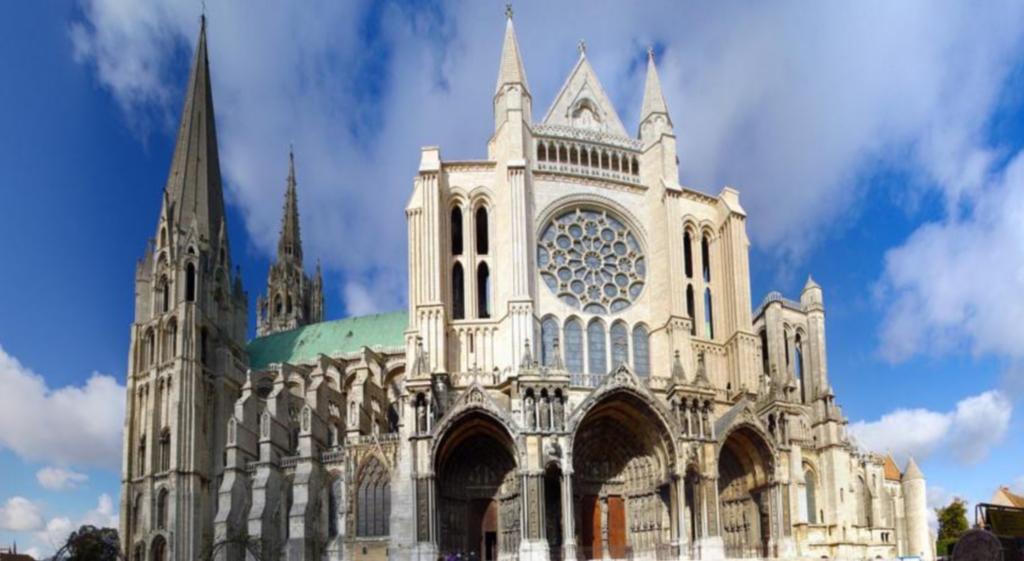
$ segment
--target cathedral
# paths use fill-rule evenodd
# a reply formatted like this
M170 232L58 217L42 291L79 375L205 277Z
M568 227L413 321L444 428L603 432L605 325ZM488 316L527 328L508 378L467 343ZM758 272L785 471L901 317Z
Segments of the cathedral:
M508 12L493 98L494 128L483 160L447 159L438 147L423 147L405 211L408 240L408 308L397 312L327 321L320 270L307 275L301 243L295 158L289 154L279 246L262 295L256 301L256 339L248 340L250 300L232 260L226 225L206 36L202 21L155 234L137 266L124 430L120 530L124 554L137 561L431 560L724 559L933 559L923 475L912 459L901 471L891 457L860 450L846 433L847 422L829 382L823 288L810 279L794 299L772 291L756 306L751 297L746 216L737 191L727 186L714 196L680 185L675 129L660 84L653 51L649 52L639 122L633 135L624 126L581 46L578 58L546 112L537 119L511 16Z

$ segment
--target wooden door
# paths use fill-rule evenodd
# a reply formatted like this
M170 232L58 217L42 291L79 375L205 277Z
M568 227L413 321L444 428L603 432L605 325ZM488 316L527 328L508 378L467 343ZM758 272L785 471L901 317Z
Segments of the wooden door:
M579 544L586 559L602 558L601 549L601 511L597 496L588 495L580 498L576 511L579 515L578 531L579 535Z
M625 506L624 499L620 496L608 496L608 537L609 553L612 558L619 559L624 559L626 556L626 527Z

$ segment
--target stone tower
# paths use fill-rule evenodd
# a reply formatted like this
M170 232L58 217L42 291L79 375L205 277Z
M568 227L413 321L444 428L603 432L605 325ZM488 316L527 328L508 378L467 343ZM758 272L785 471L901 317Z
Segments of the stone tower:
M906 555L917 556L926 561L933 559L933 544L928 526L926 501L927 495L925 477L912 457L910 458L901 479L904 500L906 533L907 538L906 543L907 550Z
M324 309L322 274L318 263L315 277L311 279L303 270L303 254L301 242L297 197L297 186L293 151L289 151L289 167L277 257L268 274L266 295L260 297L257 303L258 320L257 335L261 336L323 321Z
M232 271L225 216L207 51L205 17L201 26L183 106L181 120L156 231L136 269L135 318L132 328L124 435L120 527L123 550L134 559L196 559L212 546L215 495L223 468L223 451L227 418L239 394L246 369L247 298L238 271Z

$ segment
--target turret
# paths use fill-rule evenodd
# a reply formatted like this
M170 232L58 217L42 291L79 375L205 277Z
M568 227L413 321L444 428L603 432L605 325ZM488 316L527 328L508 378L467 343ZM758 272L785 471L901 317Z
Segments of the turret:
M527 153L526 130L532 121L532 101L513 23L511 7L506 9L506 26L495 93L493 101L496 137L503 127L507 127L505 134L509 142L508 150L511 157L522 159Z
M904 499L907 552L904 553L909 556L919 556L922 560L929 561L933 558L933 551L928 524L927 494L925 478L914 459L910 458L902 476L901 483Z

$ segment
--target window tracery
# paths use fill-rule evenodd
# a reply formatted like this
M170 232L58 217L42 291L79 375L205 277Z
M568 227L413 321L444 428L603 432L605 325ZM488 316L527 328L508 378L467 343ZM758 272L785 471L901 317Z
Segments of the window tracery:
M538 246L538 263L543 281L563 303L589 313L602 314L624 310L637 300L644 287L646 275L646 260L637 237L621 220L608 211L579 208L574 208L561 214L549 222L542 232Z

